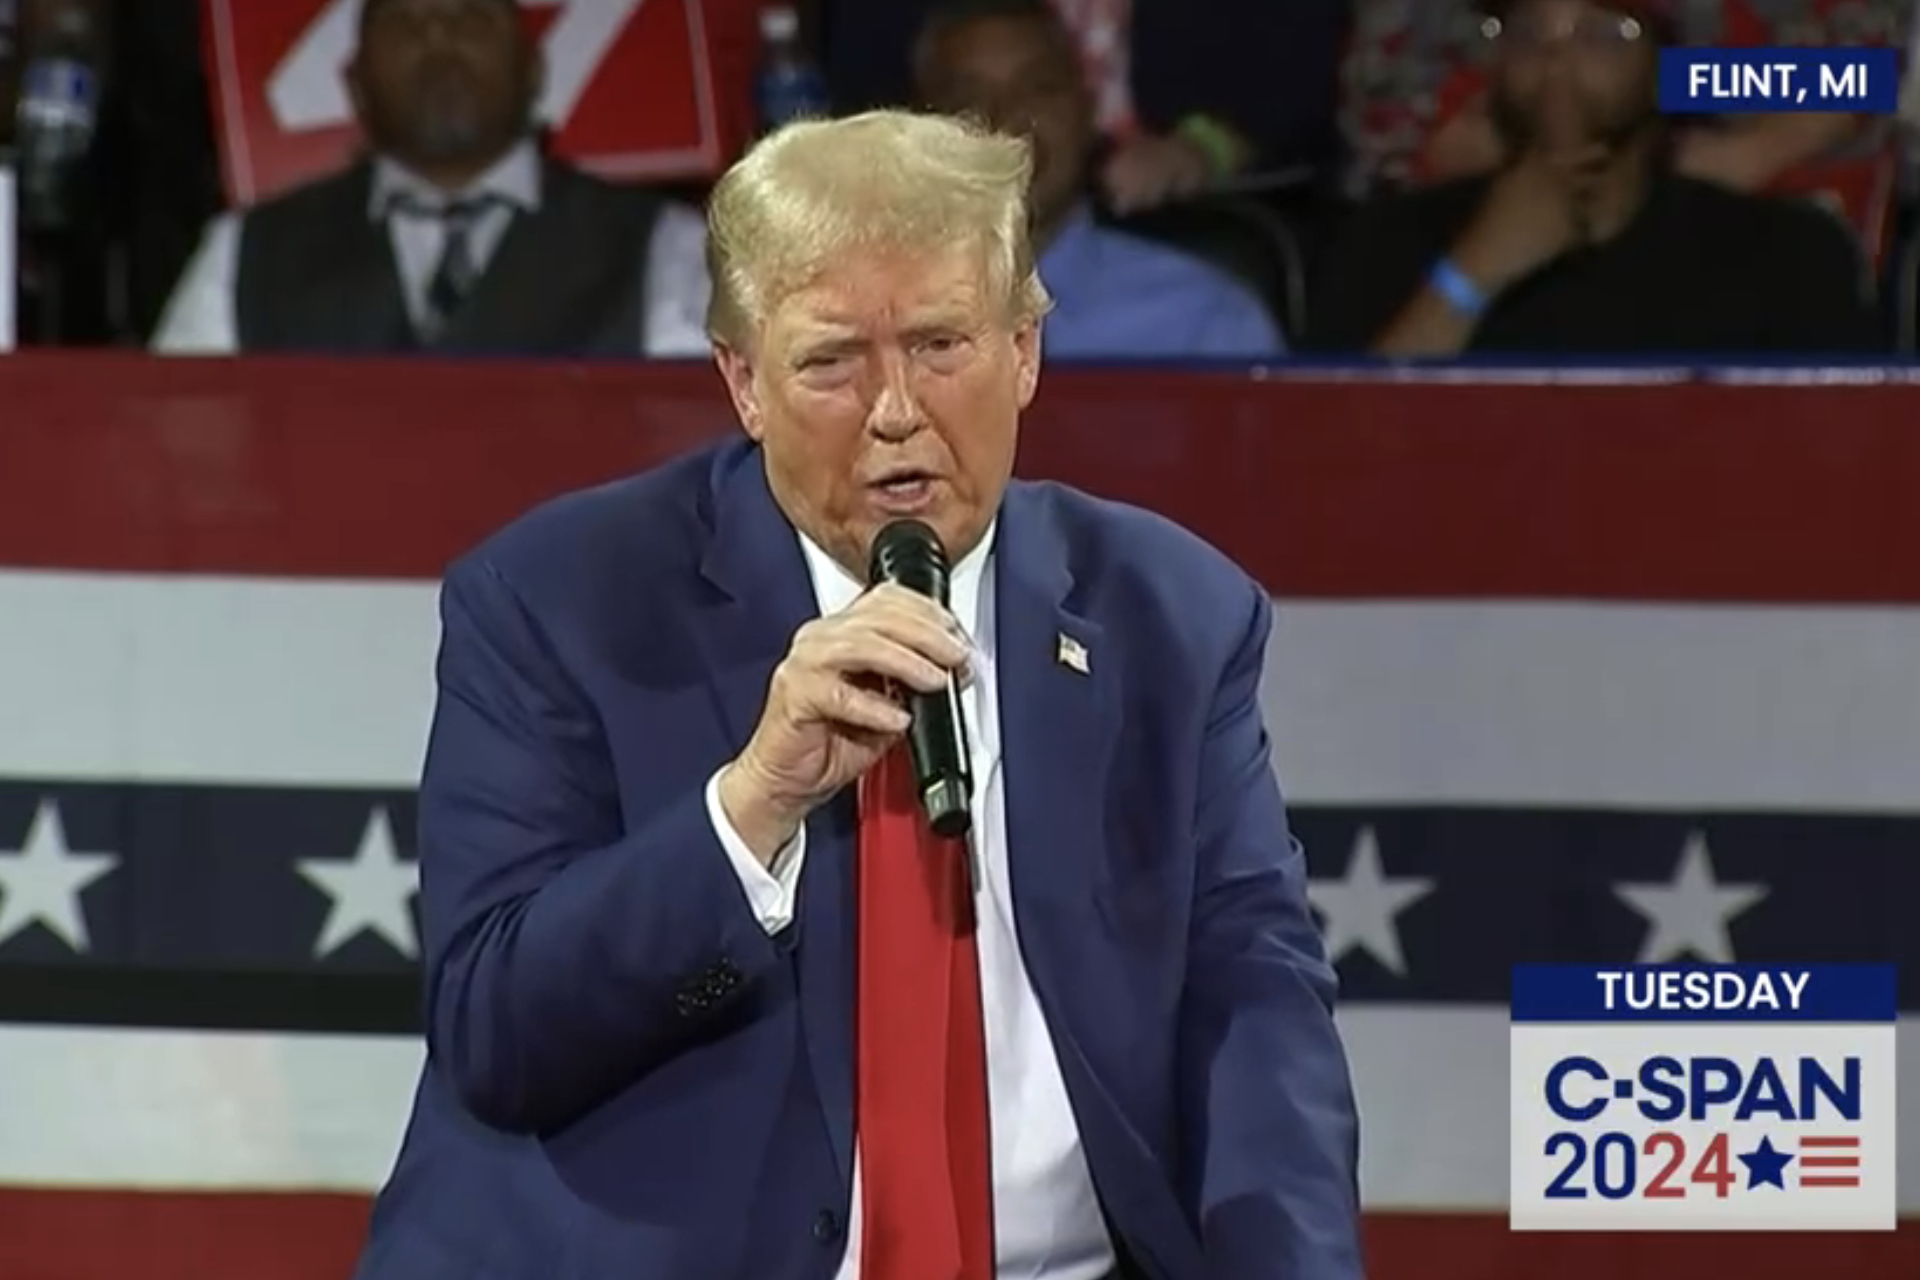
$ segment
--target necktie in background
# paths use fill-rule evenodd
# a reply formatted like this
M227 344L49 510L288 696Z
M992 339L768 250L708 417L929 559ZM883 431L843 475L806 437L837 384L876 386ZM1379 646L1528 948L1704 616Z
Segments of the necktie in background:
M437 337L453 322L468 301L479 281L481 272L472 244L472 232L479 218L493 207L494 201L483 196L452 201L439 212L446 232L442 256L426 290L428 337Z
M484 271L473 245L473 231L481 218L502 203L497 197L484 195L463 198L437 205L407 194L395 196L392 208L396 214L440 223L443 231L443 247L426 289L425 305L418 327L422 340L431 341L441 336L467 304Z
M858 944L856 1117L863 1197L862 1280L993 1280L990 1134L982 1012L968 844L934 837L915 798L911 760L903 743L875 765L861 782L858 848Z

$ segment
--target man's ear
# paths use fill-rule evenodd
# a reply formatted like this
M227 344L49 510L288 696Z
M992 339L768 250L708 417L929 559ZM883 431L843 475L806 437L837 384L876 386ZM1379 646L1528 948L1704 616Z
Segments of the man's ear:
M748 354L716 338L711 345L715 363L725 383L737 417L745 433L757 443L762 439L764 431L764 417L755 380L755 365Z

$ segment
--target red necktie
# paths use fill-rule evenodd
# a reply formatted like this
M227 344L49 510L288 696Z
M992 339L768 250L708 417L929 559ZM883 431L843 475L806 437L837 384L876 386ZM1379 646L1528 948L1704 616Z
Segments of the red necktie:
M861 783L858 852L857 1132L863 1192L862 1280L993 1280L990 1142L984 1040L968 846L932 835L914 793L911 761L903 743L874 766Z

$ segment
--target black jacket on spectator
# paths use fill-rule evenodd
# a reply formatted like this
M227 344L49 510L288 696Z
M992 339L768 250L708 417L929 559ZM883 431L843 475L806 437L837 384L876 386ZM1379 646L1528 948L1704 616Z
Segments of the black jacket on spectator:
M1256 149L1255 167L1265 168L1322 161L1333 153L1340 53L1347 23L1347 0L1132 0L1130 66L1136 112L1150 128L1165 130L1190 113L1208 113L1232 124ZM903 104L911 99L911 47L931 5L928 0L821 0L823 66L837 111Z
M1485 311L1466 352L1567 356L1865 355L1885 346L1867 282L1867 264L1851 233L1839 220L1803 200L1749 195L1665 172L1656 178L1643 209L1621 234L1605 244L1565 255L1507 289ZM1320 266L1311 300L1306 349L1329 353L1365 353L1420 290L1485 200L1490 178L1475 177L1369 202L1355 213Z
M640 341L647 255L659 202L646 192L610 184L552 160L544 168L540 209L516 214L490 259L472 297L432 349L456 353L538 356L632 355ZM242 226L235 296L236 321L242 351L332 354L400 353L418 349L385 223L368 216L373 167L363 162L337 175L296 189L249 210Z

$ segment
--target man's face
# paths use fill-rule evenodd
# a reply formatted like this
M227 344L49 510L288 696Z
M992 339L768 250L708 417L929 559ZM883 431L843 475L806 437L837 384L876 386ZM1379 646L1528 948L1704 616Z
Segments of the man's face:
M919 70L918 94L926 107L946 115L971 115L1006 133L1028 137L1034 149L1035 174L1030 198L1037 223L1044 226L1056 220L1077 199L1096 138L1091 98L1074 50L1054 27L1033 19L994 18L968 22L943 33L927 51Z
M749 352L720 348L716 356L744 428L762 445L771 487L790 519L846 568L863 575L874 534L893 518L914 517L932 526L955 561L977 545L996 512L1014 461L1019 417L1038 387L1039 326L1010 322L1003 299L988 286L979 249L959 244L932 256L892 253L854 255L820 273L812 283L777 301Z
M1622 142L1646 125L1656 112L1656 53L1652 37L1638 22L1613 9L1585 0L1522 0L1510 8L1502 24L1492 71L1491 106L1495 122L1515 150L1539 147L1558 150Z
M421 166L488 162L525 133L537 87L537 61L514 5L503 0L380 0L368 16L348 76L362 125L375 148Z

